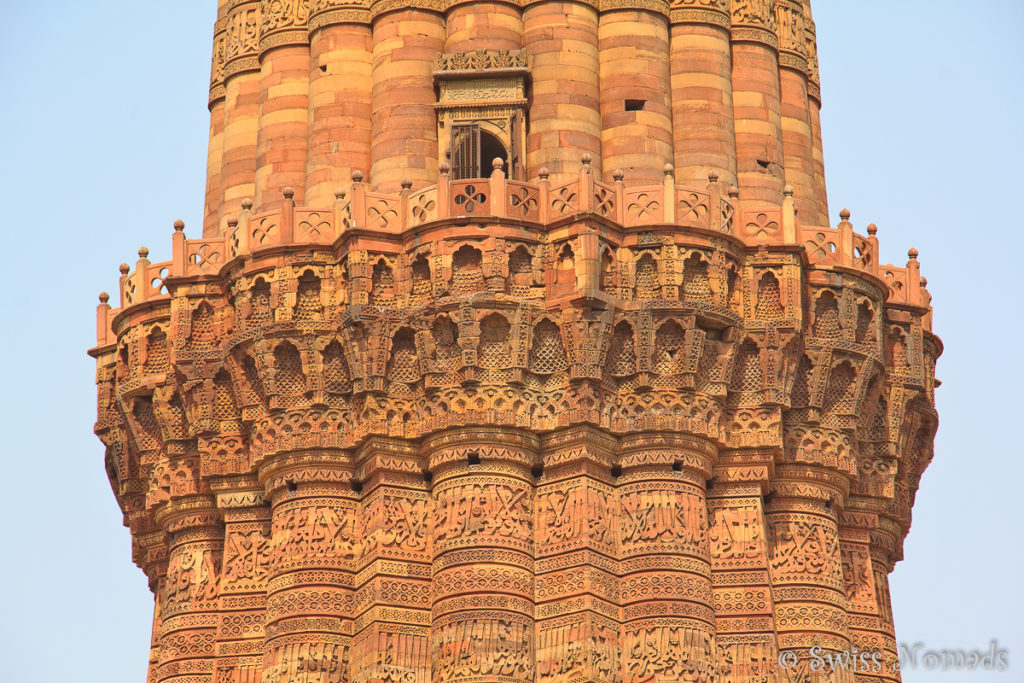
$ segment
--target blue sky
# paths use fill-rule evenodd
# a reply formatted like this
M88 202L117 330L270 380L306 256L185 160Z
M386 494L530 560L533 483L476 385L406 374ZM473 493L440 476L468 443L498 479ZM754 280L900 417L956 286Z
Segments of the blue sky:
M100 0L89 3L52 1L44 14L29 2L5 2L0 62L0 185L5 198L0 227L5 246L0 278L4 301L0 353L6 360L0 394L3 476L0 646L6 683L139 683L144 682L152 604L144 576L130 562L129 538L104 475L101 444L90 434L94 416L94 364L84 351L93 345L96 294L116 289L118 263L134 262L139 245L149 246L152 260L169 259L173 220L183 218L192 237L200 233L207 136L206 92L215 1L183 0L166 3ZM1021 131L1024 3L1014 0L888 2L880 0L816 0L824 97L823 126L831 212L848 207L858 230L877 222L884 261L903 264L909 247L917 247L936 307L936 328L947 348L938 365L940 425L934 463L924 476L905 553L892 578L898 638L930 648L986 648L993 637L1009 652L1009 674L906 672L905 681L1024 681L1024 601L1019 577L1024 560L1017 508L1024 477L1019 404L1024 382L1018 346L1023 330L1019 271L1005 236L1019 227L1011 209L1024 183L1024 135Z

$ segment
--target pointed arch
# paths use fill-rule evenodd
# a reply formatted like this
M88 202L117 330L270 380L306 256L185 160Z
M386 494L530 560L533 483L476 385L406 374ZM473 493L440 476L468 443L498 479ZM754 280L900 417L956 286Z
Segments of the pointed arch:
M657 265L653 257L650 253L645 253L636 261L636 299L642 301L647 300L651 300L660 298L660 290L659 277Z
M301 356L297 348L289 342L283 342L274 349L274 366L276 371L275 382L277 392L283 397L296 397L304 395L307 389L306 377L303 370Z
M311 270L306 269L299 277L295 315L295 321L308 321L319 320L322 314L321 293L321 282L319 277Z
M739 348L734 364L730 385L730 391L747 392L760 391L763 387L763 383L760 358L760 350L754 341L747 339Z
M507 319L499 313L491 313L480 322L480 334L478 346L478 363L482 368L493 369L508 368L511 364L507 344L511 327Z
M342 346L337 340L333 340L323 349L322 356L324 390L330 394L346 394L351 391L351 378L349 366Z
M435 370L446 372L457 370L462 365L462 350L458 342L458 327L446 314L435 318L431 328L431 334L434 342Z
M605 374L612 376L627 376L635 373L637 363L634 332L632 325L627 321L623 320L615 326L606 356L604 370Z
M822 410L827 415L852 414L854 410L857 372L849 361L844 360L832 368L826 388L822 404Z
M559 327L548 318L544 318L534 327L532 343L529 358L529 371L541 374L550 374L567 370L568 363Z
M166 333L161 327L155 326L146 338L146 361L144 367L144 374L149 375L165 373L169 373L171 369L169 341Z
M381 258L374 265L371 278L371 289L370 302L373 306L381 308L393 308L395 304L394 274L392 269L385 259Z
M410 327L403 327L396 331L392 339L391 350L387 370L387 378L393 382L399 382L410 383L418 381L420 376L419 361L415 341L415 333Z
M450 287L451 293L458 296L468 295L485 289L482 268L482 254L480 250L470 245L463 245L452 255L452 273Z
M685 371L685 364L687 355L685 349L685 330L674 320L669 320L658 327L655 335L654 368L655 372L666 375L673 374L679 374Z
M815 303L815 316L813 330L813 336L831 339L840 339L842 335L840 316L838 303L833 292L825 289L818 297Z
M679 297L684 300L711 301L712 295L708 274L708 264L696 251L684 261L683 280Z
M755 317L762 320L776 320L784 317L785 312L782 306L780 284L774 273L768 271L763 274L758 283L758 291L755 312Z
M430 299L431 291L431 272L429 260L426 254L421 253L414 260L411 268L412 284L410 295L410 304L415 305L421 305Z

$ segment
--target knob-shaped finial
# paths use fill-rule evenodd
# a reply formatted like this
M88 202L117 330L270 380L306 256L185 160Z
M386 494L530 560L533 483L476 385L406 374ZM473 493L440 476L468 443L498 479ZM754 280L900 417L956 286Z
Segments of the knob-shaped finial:
M581 161L583 165L588 166L592 163L593 159L592 155L589 152L582 154Z
M674 166L670 163L666 163L663 167L663 171L666 176L672 175L674 171Z
M794 190L793 186L787 184L783 189L784 196L788 198L792 198L794 194L795 190Z
M340 201L344 199L346 195L345 190L341 188L337 188L334 193L336 200Z
M283 188L283 194L285 198L289 200L293 199L295 192L294 188L290 187Z
M110 297L109 293L104 291L99 293L99 299L100 303L104 304L108 303Z
M852 214L849 210L844 208L840 212L840 216L841 220L845 221L849 220Z
M248 211L252 210L254 203L251 198L244 198L241 203L243 210Z
M876 235L878 230L877 226L873 223L867 226L867 231L869 235L870 236L874 236Z
M917 259L919 255L919 251L915 248L911 248L908 252L908 256L910 260L917 260Z
M718 182L720 176L717 170L712 169L708 173L708 179L710 183L714 183Z
M450 165L446 160L440 164L439 169L442 174L447 174L452 170Z
M503 159L499 157L497 157L492 160L492 168L495 170L503 170L505 163Z
M546 166L539 168L538 175L541 180L547 180L550 175L550 171Z
M130 266L126 263L122 263L119 267L119 272L123 275L128 275L130 271Z
M179 219L174 221L173 226L174 230L179 232L184 230L185 225L184 221Z
M406 177L402 178L400 183L402 188L405 190L411 189L413 183L411 178Z
M357 183L361 183L363 181L364 175L363 171L358 169L353 169L351 173L351 177L353 182Z
M620 183L624 178L624 171L621 169L615 169L612 174L613 180Z
M138 251L138 256L142 259L146 259L149 254L149 250L146 246L141 246Z

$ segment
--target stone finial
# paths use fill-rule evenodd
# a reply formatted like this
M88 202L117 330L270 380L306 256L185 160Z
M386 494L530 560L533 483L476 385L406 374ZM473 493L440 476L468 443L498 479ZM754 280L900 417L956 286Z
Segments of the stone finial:
M911 248L908 252L908 256L910 260L917 260L917 259L919 255L919 251L915 248Z
M539 168L538 175L541 180L547 180L550 175L550 171L546 166Z
M870 236L874 236L876 235L878 230L877 226L873 223L872 223L867 226L867 231L869 235Z
M185 224L183 220L178 219L174 221L173 226L174 230L180 232L184 230Z
M663 168L663 171L666 176L671 176L674 172L674 166L670 163L666 163Z
M593 159L592 155L589 152L582 154L581 161L583 165L588 166L592 163Z
M413 183L411 179L407 177L401 179L400 183L403 190L408 190L412 188Z
M720 177L718 171L713 169L708 172L708 179L710 183L717 183Z
M146 259L150 253L148 247L143 246L138 249L138 256L142 259Z
M492 160L492 168L495 170L503 170L505 163L503 159L499 157L497 157Z
M451 171L451 167L449 163L445 161L441 163L439 167L439 171L443 174L447 174Z
M227 218L227 226L233 229L237 227L238 223L238 218L234 216Z
M283 193L284 197L288 200L292 200L296 191L291 186L283 188Z
M928 282L926 277L921 277L919 281L920 286L923 287L927 287Z
M615 169L612 174L613 180L616 182L621 182L624 178L624 171L621 169Z
M248 211L252 210L254 204L252 198L244 198L241 203L243 210Z
M360 183L363 181L364 175L363 171L358 169L353 169L351 173L351 177L352 181L356 183Z
M130 266L126 263L122 263L119 267L119 272L123 275L128 275L130 271Z
M736 200L739 198L740 192L739 188L735 186L731 186L728 191L728 195L731 199Z
M841 220L846 221L850 220L851 214L850 210L844 208L840 212L840 216Z
M783 189L783 194L788 198L792 198L795 192L793 186L787 184Z
M342 201L346 196L346 191L341 188L337 188L334 193L335 199L338 201Z
M99 299L100 303L104 304L108 303L110 297L109 293L104 291L99 293Z

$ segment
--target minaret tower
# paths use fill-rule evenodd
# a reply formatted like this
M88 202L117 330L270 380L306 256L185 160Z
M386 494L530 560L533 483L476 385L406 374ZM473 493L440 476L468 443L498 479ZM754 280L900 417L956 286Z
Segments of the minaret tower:
M887 578L901 556L915 494L937 430L934 369L943 346L932 332L930 300L914 249L906 266L882 265L875 225L858 234L845 209L830 227L819 119L821 100L810 0L416 0L220 0L214 32L209 156L203 230L174 225L169 260L121 265L118 309L102 293L97 318L98 435L106 447L106 469L155 599L149 683L664 683L680 681L895 681L896 645ZM856 670L812 671L810 649L878 654Z

